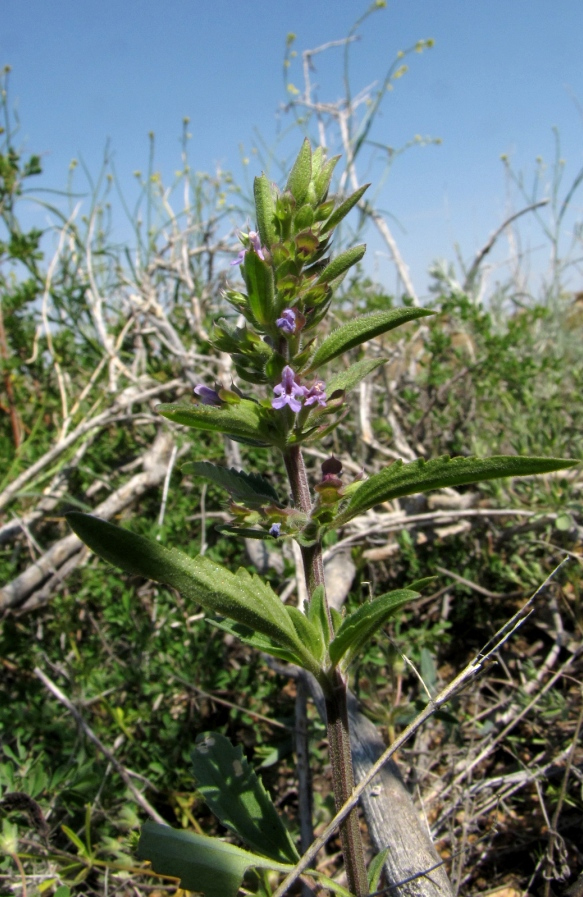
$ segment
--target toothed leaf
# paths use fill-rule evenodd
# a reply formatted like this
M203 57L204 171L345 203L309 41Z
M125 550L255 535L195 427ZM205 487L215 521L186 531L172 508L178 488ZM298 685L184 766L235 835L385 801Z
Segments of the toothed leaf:
M225 468L205 461L201 462L189 462L182 466L182 474L188 474L208 480L225 489L235 500L239 500L250 506L254 504L264 504L269 502L280 503L277 494L269 482L259 474L247 473L231 468Z
M375 312L359 317L348 322L333 331L315 352L310 360L307 372L314 371L331 360L356 346L412 320L433 314L429 309L413 308L401 308Z
M407 463L398 461L361 483L351 496L347 505L335 520L333 525L338 526L380 503L404 496L446 487L454 487L496 478L542 474L574 466L580 462L568 459L510 456L495 456L485 459L443 456L430 461L420 459Z
M225 404L219 407L200 405L188 405L179 403L158 405L157 410L163 417L190 428L224 433L242 441L250 440L253 445L283 445L283 440L277 429L275 417L256 403L245 399L235 404Z
M299 637L286 609L270 586L241 568L235 574L205 557L192 558L177 549L171 549L92 516L71 511L67 516L69 524L86 545L108 562L131 574L137 574L170 586L210 611L233 620L246 626L294 653L309 670L319 673L319 665Z
M332 396L334 392L341 390L348 393L366 377L370 373L387 362L387 358L364 358L338 373L326 381L326 390L328 396Z
M344 658L342 666L346 667L358 652L382 625L402 607L414 599L419 597L419 593L406 589L401 589L384 594L370 602L362 605L354 612L345 618L329 648L330 659L335 666Z
M275 316L275 287L273 269L253 251L248 251L245 255L243 273L248 295L248 304L256 322L260 325L265 325L273 323Z

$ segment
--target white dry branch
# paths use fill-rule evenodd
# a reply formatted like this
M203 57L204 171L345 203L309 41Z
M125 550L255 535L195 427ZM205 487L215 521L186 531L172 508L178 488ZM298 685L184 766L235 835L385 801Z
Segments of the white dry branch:
M76 534L70 534L56 542L40 557L35 560L26 570L0 590L0 612L18 608L20 612L32 609L47 601L54 590L86 555L86 550ZM147 491L163 482L174 447L172 434L161 429L152 445L142 458L143 470L132 477L110 495L94 509L95 515L108 520L121 512Z

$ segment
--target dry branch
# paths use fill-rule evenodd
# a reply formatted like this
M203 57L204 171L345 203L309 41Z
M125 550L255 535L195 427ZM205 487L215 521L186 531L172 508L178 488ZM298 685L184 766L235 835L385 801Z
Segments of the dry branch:
M83 544L76 535L70 534L57 542L20 575L0 590L0 611L19 607L23 610L29 609L27 600L33 599L31 606L38 606L38 601L34 599L34 593L50 578L55 587L83 559L85 552ZM115 516L151 488L160 485L165 477L173 446L172 435L167 431L160 431L154 442L143 458L143 471L135 475L94 509L95 515L107 520Z
M67 436L58 442L47 452L11 482L0 495L0 510L7 506L18 494L27 483L44 470L87 433L94 429L107 427L114 423L127 420L129 410L133 404L146 402L163 394L177 389L184 384L179 379L163 384L159 384L148 389L140 390L134 386L126 388L106 411L83 421Z

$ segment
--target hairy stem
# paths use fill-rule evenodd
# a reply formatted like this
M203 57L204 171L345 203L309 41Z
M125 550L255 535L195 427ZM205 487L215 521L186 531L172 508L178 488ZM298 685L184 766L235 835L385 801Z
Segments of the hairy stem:
M331 765L332 769L336 812L342 808L351 795L354 788L354 781L347 707L347 686L341 674L336 670L331 696L326 696L327 730ZM368 885L360 827L357 807L354 807L339 830L349 887L352 893L359 897L368 894Z
M347 686L341 674L335 670L326 699L327 728L336 810L340 810L352 793L354 783L347 708ZM368 892L368 887L364 855L357 808L354 807L340 828L341 842L349 888L356 897L364 897ZM303 457L299 446L292 446L283 454L295 504L302 512L309 513L311 508L311 496ZM301 548L307 589L310 599L316 586L325 586L321 542L317 541L315 545ZM330 635L333 631L329 608L325 598Z
M305 513L309 513L311 509L311 496L303 457L300 446L293 446L284 452L284 458L295 506ZM310 599L317 585L325 587L321 542L317 542L314 546L300 546L304 565L304 572L308 594ZM333 630L331 617L326 601L329 629L332 635Z

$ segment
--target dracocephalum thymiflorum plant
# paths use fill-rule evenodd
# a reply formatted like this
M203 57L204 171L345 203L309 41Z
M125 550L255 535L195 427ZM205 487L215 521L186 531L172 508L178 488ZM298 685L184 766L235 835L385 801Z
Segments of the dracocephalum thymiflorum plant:
M241 235L242 249L233 264L240 266L245 290L228 289L225 295L242 325L220 318L215 325L214 346L232 357L239 385L198 384L192 404L159 405L159 414L186 427L223 433L239 442L276 451L282 455L290 486L279 494L263 476L204 462L190 462L182 470L226 489L232 518L221 530L243 538L298 541L303 559L308 601L304 609L284 605L270 586L244 569L233 572L205 557L192 557L77 511L67 516L73 529L93 551L121 569L171 586L205 609L213 622L259 650L300 667L315 677L324 693L336 809L343 807L354 787L346 702L348 665L384 622L419 595L414 587L378 595L344 618L328 605L322 559L322 537L376 505L402 496L499 477L544 473L576 464L565 459L499 456L482 459L441 457L430 461L396 462L368 478L346 483L340 461L332 455L322 463L319 482L308 482L302 447L323 442L347 414L346 394L386 359L363 359L323 379L322 371L348 351L381 334L433 312L419 307L402 307L355 317L319 340L318 329L333 301L335 288L364 255L365 245L353 246L332 259L329 253L334 229L363 197L366 185L346 198L330 195L329 189L337 157L327 160L322 147L313 151L305 140L282 192L263 175L254 181L256 229ZM298 852L261 783L241 754L224 737L210 733L196 743L194 762L199 789L217 816L252 848L252 853L215 839L145 823L138 851L158 872L180 876L183 888L218 897L235 895L246 869L288 871L298 859ZM350 893L362 897L373 888L367 874L356 808L341 826L341 843ZM346 890L310 870L326 886L346 895Z

